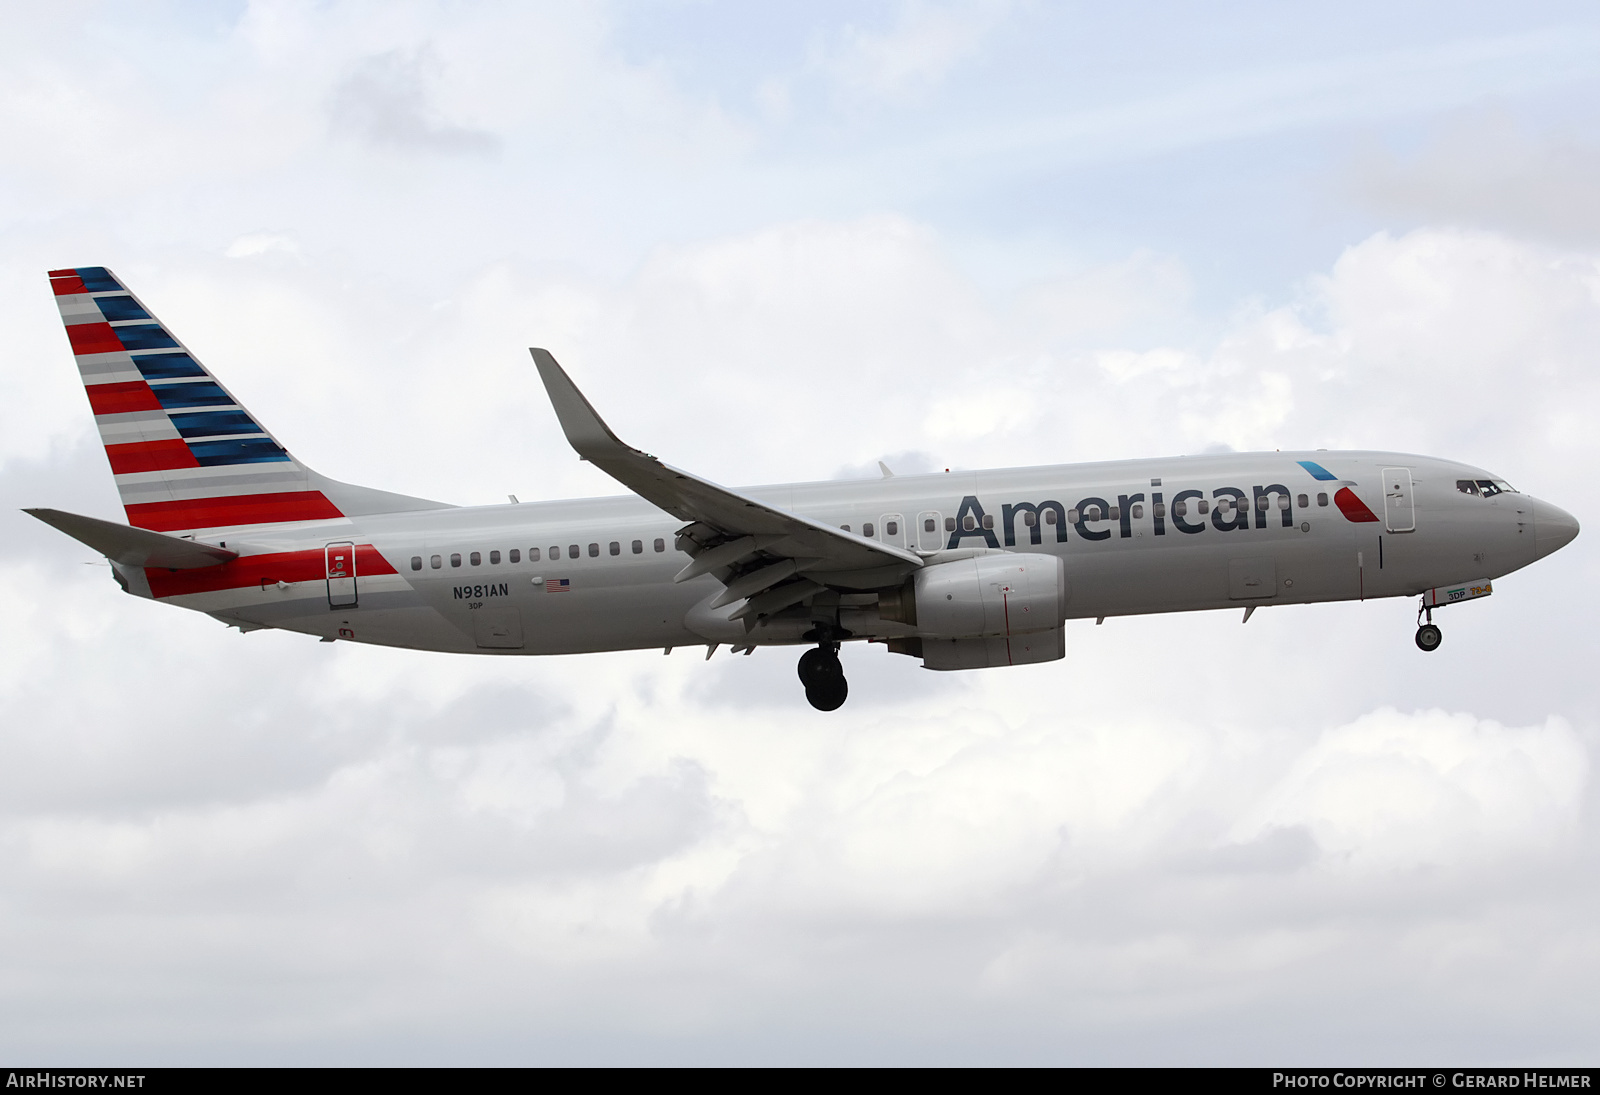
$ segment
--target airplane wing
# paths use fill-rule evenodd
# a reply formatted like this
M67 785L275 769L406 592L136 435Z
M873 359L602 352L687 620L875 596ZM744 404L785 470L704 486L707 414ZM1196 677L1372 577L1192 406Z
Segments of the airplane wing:
M547 350L530 349L566 437L581 459L592 463L649 502L690 525L678 533L678 547L693 557L676 579L681 582L711 572L727 587L711 605L714 609L743 599L746 603L730 615L750 621L801 603L825 589L866 590L895 585L924 564L917 554L870 540L777 508L668 465L618 439Z
M132 567L160 567L177 570L216 566L239 557L237 552L183 538L47 508L29 508L24 511L90 547L117 563Z

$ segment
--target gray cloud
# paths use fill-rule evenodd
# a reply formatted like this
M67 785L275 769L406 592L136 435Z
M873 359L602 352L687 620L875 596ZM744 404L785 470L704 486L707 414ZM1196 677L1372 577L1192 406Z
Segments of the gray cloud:
M335 131L348 133L377 145L417 151L447 154L483 154L497 152L501 141L491 133L440 121L428 95L428 85L436 66L428 52L393 50L365 58L335 87L328 106Z
M1577 134L1532 132L1513 115L1502 111L1465 113L1439 129L1416 151L1403 155L1374 144L1357 155L1349 166L1345 185L1356 199L1384 213L1426 223L1449 223L1506 231L1566 246L1591 248L1600 243L1600 211L1591 197L1600 189L1600 144Z

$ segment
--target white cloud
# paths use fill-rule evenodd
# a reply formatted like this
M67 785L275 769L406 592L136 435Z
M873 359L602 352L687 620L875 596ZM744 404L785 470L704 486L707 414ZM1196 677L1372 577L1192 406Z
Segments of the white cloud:
M292 239L284 235L267 232L258 232L243 235L234 240L223 253L229 258L249 258L273 252L279 252L290 255L298 255L299 249Z
M1583 1057L1594 1038L1594 701L1580 591L1597 568L1588 537L1445 618L1446 647L1424 658L1410 646L1413 605L1387 602L1076 624L1063 664L933 675L879 649L848 649L852 702L830 719L802 705L790 652L470 660L226 631L213 620L123 598L88 554L15 510L46 503L115 517L115 499L41 274L64 262L108 262L300 454L329 475L466 503L615 491L563 442L525 355L530 343L553 349L625 439L731 483L875 473L876 462L973 467L1257 447L1376 445L1473 459L1589 519L1600 299L1594 255L1481 230L1370 231L1272 300L1212 301L1210 268L1150 245L1147 230L1109 227L1105 255L1061 255L1044 234L1014 241L1049 253L1003 289L981 286L951 241L973 233L971 212L869 199L831 209L804 191L893 193L827 157L766 175L736 168L750 138L708 101L678 89L669 63L622 56L604 7L257 4L234 26L150 35L141 65L64 16L19 12L17 65L0 78L0 185L30 217L5 221L0 293L14 363L0 377L0 640L0 871L9 881L0 914L0 1040L18 1059L327 1060L1203 1060ZM954 80L994 42L1001 9L908 6L888 32L831 31L849 87L902 107ZM495 135L496 156L423 155L454 132ZM362 73L376 96L330 133L329 109ZM781 87L774 113L809 108Z
M1563 720L1552 719L1542 726L1512 729L1467 715L1430 711L1407 717L1388 708L1326 733L1265 798L1256 816L1240 823L1250 833L1300 826L1309 831L1321 849L1350 869L1449 869L1480 859L1559 853L1576 833L1588 775L1588 755L1582 741Z
M872 30L848 24L818 63L833 73L844 94L862 94L893 99L922 93L943 81L957 66L983 50L985 36L1006 19L1012 7L1008 0L965 0L961 2L934 3L923 0L906 0L899 4L893 26L883 31Z

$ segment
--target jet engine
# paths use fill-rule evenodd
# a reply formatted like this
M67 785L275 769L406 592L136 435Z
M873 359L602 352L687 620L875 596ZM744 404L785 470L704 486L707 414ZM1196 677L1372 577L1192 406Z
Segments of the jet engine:
M940 670L979 668L1056 660L1064 656L1064 621L1068 590L1063 560L1047 554L995 553L924 567L898 589L879 594L879 616L915 628L918 637L889 641L890 650L922 657L924 668Z

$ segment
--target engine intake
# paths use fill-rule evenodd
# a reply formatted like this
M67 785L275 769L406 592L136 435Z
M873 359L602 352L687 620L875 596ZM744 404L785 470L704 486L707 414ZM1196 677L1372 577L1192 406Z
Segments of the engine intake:
M1054 660L1064 656L1064 622L1068 591L1063 560L1050 554L996 553L930 566L918 571L902 588L879 595L879 616L914 627L921 639L891 643L891 649L922 656L927 669L962 669Z

